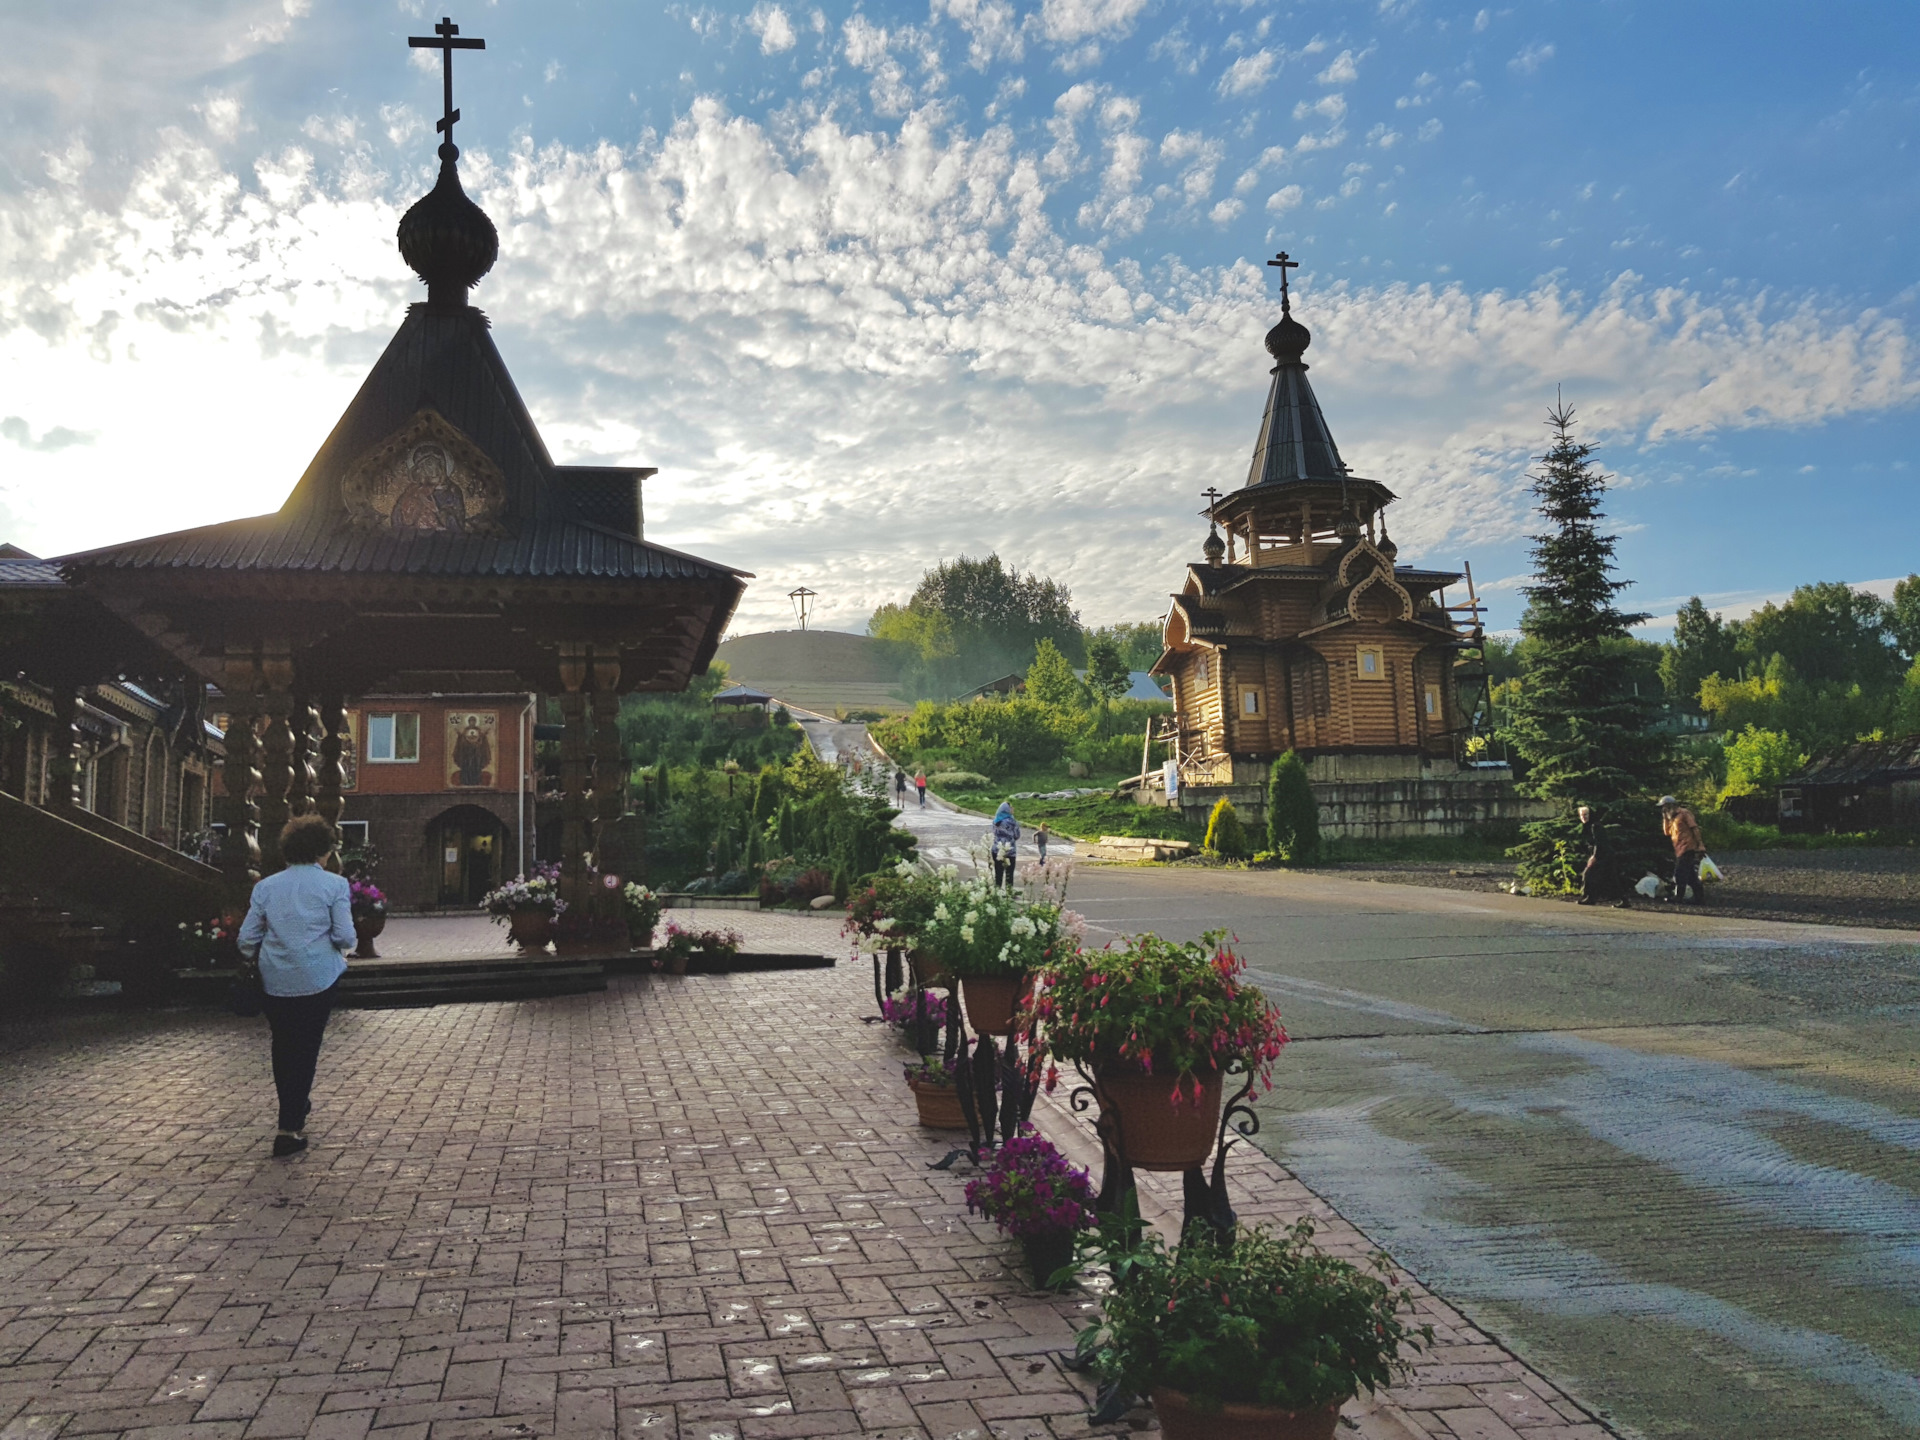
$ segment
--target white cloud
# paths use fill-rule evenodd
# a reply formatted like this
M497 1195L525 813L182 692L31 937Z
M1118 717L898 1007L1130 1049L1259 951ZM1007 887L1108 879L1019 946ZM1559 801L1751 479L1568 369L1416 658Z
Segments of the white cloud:
M796 35L787 12L782 6L761 0L754 7L748 18L748 26L759 39L762 53L768 55L778 54L790 49L796 44Z
M1222 200L1212 207L1209 213L1210 220L1217 225L1225 226L1237 219L1245 210L1244 202L1237 198L1228 197Z
M1490 25L1492 17L1490 10L1483 8L1476 13L1473 23L1473 32L1478 33L1486 31Z
M1085 40L1123 35L1131 29L1134 20L1146 6L1148 0L1042 0L1038 18L1042 32L1048 40L1057 44L1071 44Z
M1336 125L1344 118L1348 107L1343 95L1334 92L1314 102L1299 101L1293 109L1293 118L1297 120L1308 119L1316 115L1324 118L1332 125Z
M1009 0L933 0L932 12L936 17L943 14L960 25L969 37L969 64L983 72L995 59L1020 60L1024 55L1024 41L1015 11Z
M1271 194L1266 201L1266 210L1277 217L1298 206L1304 198L1303 188L1297 184L1289 184Z
M1391 149L1404 138L1400 132L1390 129L1385 123L1377 123L1367 133L1367 142L1382 149Z
M203 103L194 107L202 117L210 134L220 141L230 142L237 138L243 126L242 110L238 98L230 95L209 95Z
M1431 118L1422 124L1417 133L1417 138L1422 141L1430 141L1437 137L1443 130L1443 123L1437 118Z
M1331 63L1316 75L1317 82L1323 85L1341 85L1353 83L1359 78L1355 58L1351 50L1343 50Z
M1218 83L1219 93L1223 95L1237 95L1249 93L1263 87L1272 76L1277 66L1279 57L1271 49L1264 49L1239 57L1223 72Z
M1009 128L951 129L926 107L871 129L841 114L769 128L701 98L671 127L636 144L468 150L464 179L501 228L502 260L475 295L558 459L662 466L649 488L649 535L758 572L739 621L747 630L785 619L785 591L804 581L824 594L823 623L853 627L942 556L991 549L1065 580L1090 621L1151 615L1198 545L1191 495L1245 474L1269 363L1259 343L1277 308L1256 265L1153 277L1076 240L1049 217L1041 154ZM396 177L288 148L230 167L196 131L163 131L127 186L105 195L81 153L56 162L68 179L0 196L0 383L8 506L25 548L47 554L274 508L322 441L419 289L392 249L397 214L431 181L427 164ZM1805 300L1651 287L1628 273L1594 296L1545 280L1520 293L1344 282L1324 272L1300 285L1297 313L1314 330L1315 385L1350 462L1402 494L1392 528L1409 560L1519 536L1529 523L1521 479L1555 382L1563 382L1594 440L1657 446L1719 431L1809 425L1920 402L1900 321ZM1055 111L1100 126L1103 186L1135 201L1148 153L1133 100L1076 86ZM1172 147L1190 165L1210 143L1193 136ZM1286 215L1306 198L1290 185L1272 213Z
M871 73L870 98L877 113L883 116L896 117L903 115L913 106L915 96L907 81L904 68L891 52L895 37L886 29L873 25L857 12L843 26L844 52L849 64ZM899 37L910 40L911 35Z
M1556 54L1554 44L1537 42L1529 45L1511 59L1508 63L1508 68L1519 74L1532 75Z

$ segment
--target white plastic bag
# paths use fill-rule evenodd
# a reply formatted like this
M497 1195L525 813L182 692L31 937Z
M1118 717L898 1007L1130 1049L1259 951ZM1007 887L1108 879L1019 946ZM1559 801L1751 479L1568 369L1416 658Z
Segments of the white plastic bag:
M1649 872L1633 887L1637 893L1649 899L1656 898L1659 894L1664 882L1655 873Z
M1702 880L1722 881L1726 878L1721 870L1709 856L1703 854L1699 867L1699 874Z

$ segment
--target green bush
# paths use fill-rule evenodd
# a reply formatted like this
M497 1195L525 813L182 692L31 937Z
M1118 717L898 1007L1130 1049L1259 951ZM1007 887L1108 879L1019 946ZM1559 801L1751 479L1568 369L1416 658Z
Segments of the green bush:
M1765 793L1777 789L1781 782L1805 764L1808 757L1785 732L1763 729L1749 723L1738 735L1730 737L1726 745L1726 784L1720 795L1721 803L1731 797Z
M1272 764L1267 795L1267 825L1269 849L1288 865L1312 865L1320 858L1322 848L1319 827L1318 805L1302 762L1295 751L1289 750Z
M961 790L981 789L990 786L992 782L989 777L978 773L962 771L948 771L934 774L929 777L929 784L938 788Z
M1223 796L1216 804L1211 813L1204 844L1206 850L1223 858L1234 859L1246 858L1251 852L1245 830L1231 802Z

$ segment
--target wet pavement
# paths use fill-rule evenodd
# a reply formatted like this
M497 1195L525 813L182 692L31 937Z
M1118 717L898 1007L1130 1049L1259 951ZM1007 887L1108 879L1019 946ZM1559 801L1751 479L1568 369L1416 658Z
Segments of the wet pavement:
M1237 933L1255 979L1280 1002L1295 1040L1282 1059L1261 1143L1307 1185L1469 1316L1628 1431L1663 1436L1872 1437L1920 1434L1920 934L1600 910L1307 875L1089 866L1076 878L1072 903L1091 918L1091 939L1148 929L1179 938L1220 926Z

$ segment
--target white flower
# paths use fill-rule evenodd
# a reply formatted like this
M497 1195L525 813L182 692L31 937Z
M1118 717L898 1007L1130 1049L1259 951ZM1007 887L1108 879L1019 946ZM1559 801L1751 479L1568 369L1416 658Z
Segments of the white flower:
M976 924L978 920L978 914L977 910L971 909L964 915L963 924L970 927Z
M963 942L970 944L974 941L974 931L971 925L964 925L961 929L960 934Z
M875 922L875 930L884 934L892 929L897 921L892 917L886 917Z
M1032 935L1036 929L1028 916L1022 915L1015 918L1011 927L1014 936L1024 938Z
M1011 941L1002 944L998 957L1000 961L1004 962L1008 960L1011 949Z
M947 907L943 901L937 904L934 914L934 919L939 922L945 922L950 921L951 915Z

